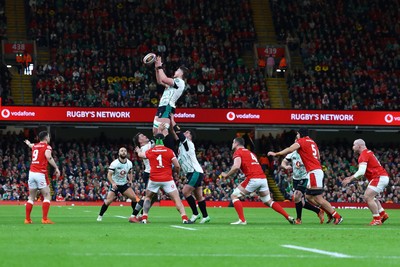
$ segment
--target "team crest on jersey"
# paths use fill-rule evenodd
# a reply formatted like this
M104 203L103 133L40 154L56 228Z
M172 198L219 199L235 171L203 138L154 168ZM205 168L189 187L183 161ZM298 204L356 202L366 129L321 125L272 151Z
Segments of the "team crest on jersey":
M121 170L119 173L119 176L123 177L124 176L125 176L127 172L125 170Z

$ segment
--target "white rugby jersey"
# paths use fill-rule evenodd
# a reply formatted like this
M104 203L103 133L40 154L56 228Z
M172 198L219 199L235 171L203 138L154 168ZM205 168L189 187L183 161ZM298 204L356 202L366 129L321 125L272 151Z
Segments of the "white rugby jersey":
M140 148L141 152L146 153L146 151L152 148L153 146L154 145L150 142L147 143L147 144L141 147ZM150 173L150 163L148 159L144 158L142 159L145 166L145 168L144 172L149 173Z
M307 179L307 172L301 158L300 154L296 151L293 152L288 154L287 155L285 158L287 161L291 162L293 171L293 179L296 180Z
M159 103L159 107L164 106L170 105L171 107L176 108L176 103L184 91L186 87L185 83L182 79L178 78L174 78L174 85L172 86L168 86L164 91Z
M186 138L183 142L180 142L179 147L179 151L178 160L181 166L182 170L185 174L188 173L196 172L203 173L203 170L197 159L195 151L195 147L193 142ZM187 144L189 149L187 152L184 146L185 141Z
M128 174L129 172L132 168L132 163L128 158L126 162L127 163L122 163L119 159L115 159L110 165L108 169L108 170L113 172L112 176L112 180L118 185L123 185L127 183L128 181Z

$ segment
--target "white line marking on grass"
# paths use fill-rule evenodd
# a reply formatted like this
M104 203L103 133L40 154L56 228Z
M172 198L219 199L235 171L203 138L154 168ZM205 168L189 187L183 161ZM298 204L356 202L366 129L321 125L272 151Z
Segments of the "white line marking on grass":
M292 245L280 245L283 247L288 248L305 251L311 252L319 254L327 255L332 257L341 258L354 258L354 256L344 254L335 252L331 252L317 249L304 247Z
M228 257L226 258L234 257L241 258L245 257L252 258L260 258L258 257L266 258L322 258L322 256L316 255L296 255L274 254L234 254L212 253L200 253L196 254L192 253L139 253L141 252L135 253L128 252L126 253L72 253L68 255L74 256L78 256L85 257L89 256L91 257L95 256L102 257L110 257L123 256L132 257L136 256L159 257Z
M171 227L181 229L193 231L199 230L195 228L183 227L184 226L171 225Z
M87 210L82 211L88 213L92 212L93 211Z
M116 215L115 217L125 219L127 219L129 217Z

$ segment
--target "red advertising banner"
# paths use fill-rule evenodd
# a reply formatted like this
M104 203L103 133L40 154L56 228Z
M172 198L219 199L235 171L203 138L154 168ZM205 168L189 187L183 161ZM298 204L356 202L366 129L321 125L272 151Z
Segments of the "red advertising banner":
M7 54L13 54L22 53L26 50L28 53L32 54L33 52L33 44L31 43L5 43L4 46L4 53Z
M265 58L271 55L274 57L279 59L284 56L285 52L285 48L283 47L267 47L269 48L261 47L257 47L257 50L258 58Z
M330 125L353 126L365 126L396 127L400 126L400 111L338 111L316 110L285 110L231 109L200 109L178 108L175 116L175 120L180 123L213 124L238 124L265 125L272 124L291 125L295 124L300 125ZM86 108L64 107L40 107L18 106L2 106L0 109L0 121L11 122L42 122L89 123L151 123L156 112L156 108Z
M62 206L100 206L105 202L101 201L57 201L55 205ZM332 206L336 209L368 209L368 208L366 203L355 203L341 202L339 203L331 202ZM211 200L207 201L207 207L221 208L225 208L229 206L230 202L228 201L212 201ZM265 204L260 201L242 201L242 205L245 207L262 208L266 208ZM170 207L174 207L175 205L173 201L169 200L162 200L159 202L155 202L153 206ZM7 201L0 201L0 206L11 205L25 205L26 201ZM383 208L388 209L400 209L400 204L392 203L382 203ZM295 206L294 202L286 201L282 202L277 202L284 208L294 208ZM131 206L131 202L120 202L116 201L111 204L113 206ZM187 201L183 201L183 204L188 207Z

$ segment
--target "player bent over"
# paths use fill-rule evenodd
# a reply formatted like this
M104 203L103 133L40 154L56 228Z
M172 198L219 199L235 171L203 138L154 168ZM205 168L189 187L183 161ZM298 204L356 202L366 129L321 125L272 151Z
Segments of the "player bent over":
M146 224L148 221L148 213L151 206L151 200L158 192L160 188L164 190L173 201L182 218L182 223L187 224L191 223L187 216L172 175L172 165L174 165L174 169L177 174L180 170L180 166L174 152L170 149L164 146L162 139L162 135L157 135L156 145L152 148L143 153L138 146L135 150L139 157L148 159L150 163L150 177L146 191L146 195L143 207L143 212L142 223Z
M302 224L302 211L303 207L307 209L316 213L320 220L320 223L323 224L324 220L324 211L321 209L311 204L307 200L303 199L306 192L308 180L307 177L307 172L305 168L301 158L297 151L288 154L283 160L281 164L281 167L287 170L292 170L293 185L294 191L294 199L296 210L297 217L296 220L296 224Z
M225 178L230 176L235 173L240 169L241 169L246 178L241 184L237 186L231 196L232 201L239 218L237 222L230 223L236 225L246 225L247 222L244 216L243 207L239 197L247 195L258 190L258 194L263 203L282 215L290 224L294 224L295 222L294 218L289 215L279 204L271 199L266 176L261 167L256 156L254 154L244 147L244 139L239 137L234 139L232 145L232 150L234 151L233 158L234 162L233 165L228 173L222 172L221 176Z
M373 215L373 219L370 223L371 226L380 225L386 221L389 217L383 208L381 204L376 198L385 188L389 182L389 176L385 169L383 168L378 160L372 151L367 149L365 141L361 139L356 139L353 144L353 151L359 155L358 161L359 165L358 171L352 175L346 178L342 181L342 185L345 186L353 180L358 178L364 175L368 180L369 184L364 194L364 198L367 203L369 208Z
M106 198L98 216L97 221L102 221L103 216L106 211L111 203L115 200L119 192L123 195L131 199L131 207L134 212L138 198L131 187L132 181L132 163L127 157L127 149L124 147L120 147L118 154L118 159L115 160L109 165L107 177L110 184L110 188Z
M202 219L200 220L200 224L208 223L211 219L208 215L205 198L203 196L202 183L204 176L203 170L197 159L195 150L195 146L193 142L194 136L194 130L188 130L182 133L180 129L177 125L172 132L176 140L179 140L179 151L178 160L180 164L182 171L187 178L187 182L184 186L182 192L184 196L192 210L193 215L190 219L193 223L200 219L200 215L197 209L196 204L196 199L200 210L202 214ZM192 194L194 194L194 198Z
M340 224L343 220L342 216L336 212L328 201L324 199L323 194L324 191L323 184L324 175L320 161L319 149L316 143L308 135L308 129L303 128L297 131L295 143L281 151L277 152L268 151L268 156L282 156L297 150L304 164L307 174L308 183L307 186L306 199L316 206L318 206L326 212L328 216L328 223L334 218L334 224Z
M40 142L33 145L29 140L25 140L25 144L27 144L32 150L32 160L29 173L28 185L29 187L29 195L28 200L25 207L26 211L25 224L32 224L31 213L33 206L38 190L40 191L44 198L42 206L42 224L53 224L53 222L48 218L48 214L50 206L50 201L51 199L47 169L48 163L55 168L55 174L57 178L60 176L60 172L51 154L52 150L51 146L49 145L50 141L50 136L47 131L42 131L38 135Z

